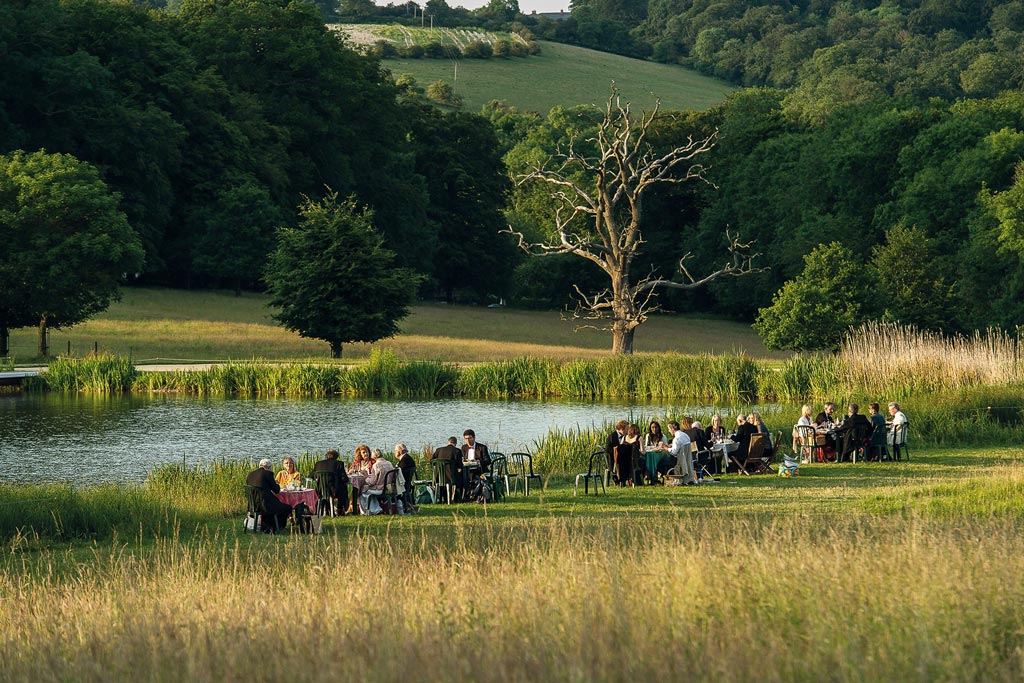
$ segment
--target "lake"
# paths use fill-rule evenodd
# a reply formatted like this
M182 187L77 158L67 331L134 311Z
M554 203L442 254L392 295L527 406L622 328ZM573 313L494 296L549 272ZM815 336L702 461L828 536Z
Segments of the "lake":
M465 428L473 428L479 440L497 451L508 452L532 448L532 442L556 427L588 426L640 415L707 414L709 407L684 403L592 402L552 400L485 401L460 399L386 400L347 398L207 398L166 394L144 394L109 396L17 393L0 395L0 466L5 482L46 481L72 481L78 483L142 481L152 466L176 462L192 465L222 458L272 458L277 469L283 456L336 448L347 457L362 442L389 452L401 441L417 452L426 444L441 446L449 435L461 437Z

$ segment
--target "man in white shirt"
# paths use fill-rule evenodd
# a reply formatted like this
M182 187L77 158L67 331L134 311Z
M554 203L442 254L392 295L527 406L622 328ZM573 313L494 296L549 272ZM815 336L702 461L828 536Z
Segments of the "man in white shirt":
M681 429L677 421L673 420L668 422L668 429L673 438L670 446L661 446L662 450L667 450L676 460L676 472L683 475L685 485L692 485L696 483L694 473L691 444L689 436Z
M901 445L905 444L907 416L901 411L898 402L891 402L888 404L889 412L892 418L887 439L890 446L894 445L894 440L897 430L899 435L896 444Z

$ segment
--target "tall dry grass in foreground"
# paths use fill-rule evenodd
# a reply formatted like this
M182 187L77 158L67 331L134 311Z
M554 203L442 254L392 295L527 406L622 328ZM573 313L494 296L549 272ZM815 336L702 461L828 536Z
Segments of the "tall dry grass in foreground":
M0 680L107 681L145 677L149 680L331 681L369 669L374 680L501 681L747 680L752 681L1018 681L1024 673L1020 616L1024 611L1024 541L1018 519L962 519L956 525L913 517L717 517L667 513L656 518L612 523L570 519L469 526L454 518L445 537L383 532L314 538L220 537L158 541L153 548L114 547L78 561L57 551L37 555L6 552L0 581Z

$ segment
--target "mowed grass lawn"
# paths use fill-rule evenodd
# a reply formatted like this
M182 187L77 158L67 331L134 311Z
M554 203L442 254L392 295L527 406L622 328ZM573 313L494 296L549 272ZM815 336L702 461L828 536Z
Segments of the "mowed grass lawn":
M489 100L502 100L515 107L546 114L555 105L603 104L608 98L613 80L626 100L632 102L635 109L650 109L659 97L665 110L703 110L721 102L736 87L679 66L655 63L567 45L541 41L541 54L525 58L459 59L457 82L454 61L434 59L386 59L381 64L395 75L411 72L423 88L435 80L443 80L453 85L456 93L463 97L465 111L476 112Z
M601 496L575 497L564 479L530 495L491 505L423 506L419 516L327 519L322 537L243 535L239 508L224 510L196 495L172 497L187 521L164 520L165 531L153 537L125 512L125 532L95 541L45 542L23 533L8 539L0 561L0 680L121 680L145 670L147 680L279 680L281 670L267 662L286 662L287 678L299 681L333 681L340 664L373 661L375 681L630 681L637 680L818 681L1018 681L1024 671L1024 582L1024 526L1021 513L1024 479L1020 448L915 450L912 462L808 465L798 479L730 476L716 486L618 489Z
M72 354L81 356L94 349L131 356L139 362L189 362L235 360L255 358L282 359L330 358L327 343L304 339L273 322L267 296L249 293L237 298L228 292L192 291L150 288L125 288L122 299L98 317L67 330L50 332L51 355L66 353L70 341ZM379 343L403 358L471 362L530 355L563 359L599 357L610 352L610 334L590 329L576 331L573 321L562 320L558 311L530 311L426 304L413 307L411 315L402 322L402 334ZM656 316L638 330L635 345L638 352L725 353L744 351L758 357L785 357L767 351L749 325L719 319L684 316ZM11 333L11 353L17 363L29 362L37 356L37 332L29 327ZM350 360L368 357L371 346L367 344L345 345L343 355Z

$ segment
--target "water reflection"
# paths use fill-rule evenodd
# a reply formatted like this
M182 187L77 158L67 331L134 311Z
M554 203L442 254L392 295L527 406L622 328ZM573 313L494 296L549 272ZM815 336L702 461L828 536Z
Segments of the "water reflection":
M269 457L277 461L285 455L336 447L347 455L360 443L389 450L399 440L418 450L426 442L436 446L470 426L494 450L507 452L527 447L553 427L589 426L632 416L709 412L706 406L678 403L546 401L480 401L460 399L411 400L329 399L231 399L165 395L102 396L45 394L0 395L0 470L5 481L71 481L82 483L109 481L141 481L152 465L173 462L197 463L227 456Z

